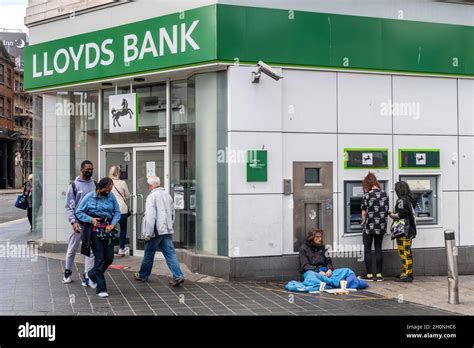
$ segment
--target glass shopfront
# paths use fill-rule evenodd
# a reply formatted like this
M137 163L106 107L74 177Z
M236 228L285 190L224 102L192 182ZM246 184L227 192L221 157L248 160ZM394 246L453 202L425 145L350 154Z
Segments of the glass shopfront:
M207 254L224 255L227 250L227 233L226 212L221 210L227 207L226 174L221 164L217 164L217 150L226 146L226 76L225 72L198 74L188 79L154 84L118 87L102 90L101 143L101 176L106 175L112 165L118 165L121 170L121 177L128 185L131 195L128 201L132 214L128 224L128 247L134 252L140 253L144 247L144 242L141 238L141 226L144 213L146 199L149 193L146 181L148 175L154 174L161 179L161 185L169 191L175 202L175 233L173 237L176 247L190 249ZM127 94L132 92L138 95L137 109L138 123L137 132L110 133L109 114L109 97L118 94ZM197 174L202 178L202 187L197 179ZM217 121L224 118L223 125ZM201 162L195 161L200 156ZM201 219L198 212L202 212Z

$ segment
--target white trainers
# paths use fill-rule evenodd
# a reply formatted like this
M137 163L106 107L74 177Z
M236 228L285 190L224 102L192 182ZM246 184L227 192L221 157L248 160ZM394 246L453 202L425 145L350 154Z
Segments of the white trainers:
M65 270L62 282L64 284L68 284L72 282L72 277L71 279L72 274L72 271L70 270Z
M118 254L117 252L117 256L122 257L126 255L125 250L126 249L119 249Z
M97 295L100 297L108 297L109 296L107 292L102 292Z
M94 289L97 288L97 283L93 282L90 278L86 278L88 279L88 286Z
M90 277L89 279L88 273L83 273L82 286L86 287L97 288L97 283L93 282Z

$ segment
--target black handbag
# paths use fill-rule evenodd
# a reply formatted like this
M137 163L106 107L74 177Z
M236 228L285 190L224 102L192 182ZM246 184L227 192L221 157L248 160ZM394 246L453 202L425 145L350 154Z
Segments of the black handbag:
M399 220L394 220L391 227L391 238L392 240L398 238L409 235L409 227L410 229L409 220L407 219L397 219Z

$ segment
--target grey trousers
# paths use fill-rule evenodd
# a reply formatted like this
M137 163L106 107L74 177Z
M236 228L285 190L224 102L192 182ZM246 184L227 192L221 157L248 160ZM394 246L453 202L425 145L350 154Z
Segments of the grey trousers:
M69 237L68 242L68 247L66 255L65 269L72 270L73 265L76 254L81 244L81 233L77 233L73 230ZM94 256L91 252L91 257L85 256L85 271L86 273L91 270L94 266Z

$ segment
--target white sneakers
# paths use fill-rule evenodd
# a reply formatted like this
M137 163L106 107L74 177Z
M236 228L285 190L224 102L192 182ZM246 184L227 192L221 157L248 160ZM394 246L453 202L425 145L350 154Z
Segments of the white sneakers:
M124 249L119 249L118 254L117 252L117 256L121 257L126 256L130 256L130 251L129 247L125 247Z
M107 292L102 292L98 294L98 296L104 298L104 297L108 297L109 296Z
M72 277L71 279L72 273L72 271L66 269L64 273L63 279L62 282L64 284L68 284L72 282Z
M84 273L83 275L82 286L86 287L97 288L97 283L93 282L88 276L88 274Z

